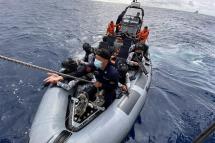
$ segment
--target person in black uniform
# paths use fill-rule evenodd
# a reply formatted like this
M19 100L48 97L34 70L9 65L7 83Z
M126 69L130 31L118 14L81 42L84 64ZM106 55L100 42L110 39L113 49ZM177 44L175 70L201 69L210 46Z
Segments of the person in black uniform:
M95 57L94 50L89 43L84 43L83 46L83 50L85 51L85 55L83 59L84 62L88 63L92 63L94 61Z
M120 25L119 24L121 23L124 16L126 12L127 11L122 11L122 12L118 17L116 21L116 25ZM116 29L116 33L120 32L119 31L119 27L117 26Z
M100 44L99 48L96 51L95 59L94 63L87 65L86 65L82 68L78 69L77 72L72 76L81 77L89 73L93 73L94 72L96 80L96 81L93 85L88 88L84 90L84 94L87 94L88 97L93 100L94 98L95 100L95 96L94 96L98 90L104 90L104 99L105 101L104 106L107 107L112 103L116 96L115 91L118 85L119 76L118 72L114 66L110 63L111 52L109 51L108 44L104 42L105 43ZM64 77L52 73L48 73L49 76L43 82L55 84L60 81L64 80Z
M142 23L142 19L140 17L140 12L137 12L136 17L135 15L136 20L137 18L140 25Z

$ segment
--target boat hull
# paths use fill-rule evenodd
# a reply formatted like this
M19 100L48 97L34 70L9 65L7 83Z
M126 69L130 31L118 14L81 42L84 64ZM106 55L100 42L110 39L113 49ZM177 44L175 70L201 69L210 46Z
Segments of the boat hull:
M122 141L126 137L133 125L140 112L143 107L146 100L147 94L151 81L151 73L152 67L148 65L146 68L148 72L147 76L143 73L138 73L135 80L132 82L130 91L128 95L124 95L119 99L115 99L115 101L102 113L85 127L77 132L72 132L67 129L65 123L66 119L69 95L71 95L71 92L66 91L61 88L57 87L50 87L46 92L41 102L32 125L30 135L29 143L53 143L57 142L74 143L118 143Z

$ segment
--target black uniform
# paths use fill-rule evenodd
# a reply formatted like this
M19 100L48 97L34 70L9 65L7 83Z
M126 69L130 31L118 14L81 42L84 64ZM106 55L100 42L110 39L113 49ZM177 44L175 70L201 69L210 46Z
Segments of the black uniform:
M86 75L87 73L91 73L94 72L96 79L98 82L102 83L102 85L101 89L105 90L104 91L105 105L103 106L107 107L112 103L116 96L115 93L115 91L118 85L119 75L118 71L116 69L113 65L109 63L105 69L103 70L97 69L94 65L94 64L89 65L81 68L76 72L75 76L80 77ZM90 99L92 100L96 99L95 98L94 94L95 95L97 91L97 88L93 86L90 87L85 89L85 92L88 93Z

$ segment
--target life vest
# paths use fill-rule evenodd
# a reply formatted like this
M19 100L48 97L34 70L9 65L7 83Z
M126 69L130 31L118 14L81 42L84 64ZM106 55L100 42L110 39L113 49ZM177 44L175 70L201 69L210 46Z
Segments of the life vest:
M115 25L110 23L108 26L107 31L108 34L112 34L113 36L114 33Z
M149 30L144 30L140 32L138 37L139 41L143 41L145 43L147 39L149 34Z

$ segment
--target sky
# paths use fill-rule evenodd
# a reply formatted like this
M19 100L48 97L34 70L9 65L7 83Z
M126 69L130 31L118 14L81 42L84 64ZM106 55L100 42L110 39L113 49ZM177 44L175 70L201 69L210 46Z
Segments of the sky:
M198 10L200 12L198 13L209 15L215 16L215 0L137 0L143 5L153 7L167 8L172 9L187 11L193 12ZM124 3L128 4L133 0L93 0L96 1L115 2L116 3Z

